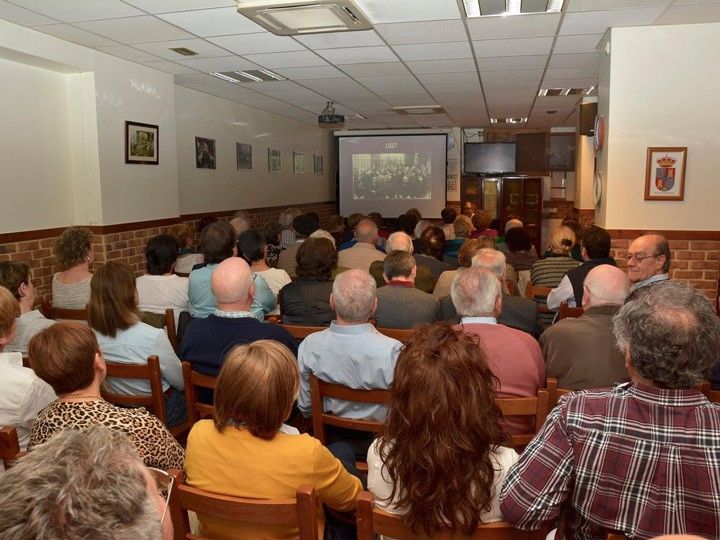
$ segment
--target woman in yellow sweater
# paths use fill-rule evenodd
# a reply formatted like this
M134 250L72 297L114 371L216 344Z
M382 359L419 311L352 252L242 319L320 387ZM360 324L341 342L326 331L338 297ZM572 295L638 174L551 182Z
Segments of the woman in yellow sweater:
M296 359L286 347L274 341L262 340L233 349L228 355L218 377L215 393L215 421L203 420L195 424L188 437L185 465L188 484L196 488L227 495L264 499L293 498L299 485L313 484L319 501L334 509L345 511L352 510L357 494L363 489L360 480L347 472L341 463L319 441L284 424L298 393L299 375ZM203 535L218 539L298 538L297 528L259 526L248 524L240 525L199 515ZM318 507L318 525L321 539L324 526L323 510Z

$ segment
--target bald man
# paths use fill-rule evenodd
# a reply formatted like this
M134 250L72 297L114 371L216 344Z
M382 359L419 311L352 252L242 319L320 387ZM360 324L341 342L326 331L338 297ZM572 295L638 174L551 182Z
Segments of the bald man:
M627 275L631 285L631 291L633 292L642 287L668 280L671 261L671 255L668 241L662 235L651 233L639 237L630 244L626 257L627 263Z
M288 347L293 353L297 355L297 345L294 339L288 332L278 325L262 322L253 316L251 309L255 296L254 275L247 263L241 258L231 257L218 264L214 270L211 279L211 289L217 305L214 313L203 319L194 319L189 323L182 340L180 359L190 361L194 370L211 375L218 375L226 354L235 346L252 342L262 339L272 339Z
M630 287L630 283L625 273L618 268L610 265L601 265L592 269L585 278L582 305L585 314L578 318L566 318L548 328L541 336L539 341L545 358L547 376L558 378L558 387L575 390L606 387L629 380L624 355L616 346L613 334L613 318L624 302Z
M355 229L354 236L356 244L349 248L340 251L338 255L338 266L350 269L359 269L368 272L373 261L383 261L386 255L375 247L378 236L378 227L371 219L365 218L359 222Z

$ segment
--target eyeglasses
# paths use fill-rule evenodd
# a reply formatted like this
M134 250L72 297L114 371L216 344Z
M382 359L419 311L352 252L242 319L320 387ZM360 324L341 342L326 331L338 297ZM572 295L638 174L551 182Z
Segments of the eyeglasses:
M629 262L633 260L637 263L639 263L648 258L657 257L661 255L657 254L651 255L638 254L628 253L626 257L626 261Z
M168 508L170 495L175 481L174 477L163 470L151 467L146 467L155 481L158 488L159 495L165 500L165 504L160 523L163 523Z

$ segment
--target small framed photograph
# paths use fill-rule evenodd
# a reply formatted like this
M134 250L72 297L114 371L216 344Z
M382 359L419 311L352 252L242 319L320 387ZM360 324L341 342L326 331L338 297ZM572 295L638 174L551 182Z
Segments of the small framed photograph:
M647 152L645 193L644 200L653 200L680 201L684 200L684 189L687 154L687 147L648 147Z
M323 164L324 159L323 156L317 155L313 155L314 169L314 174L323 174L324 166L324 162Z
M196 168L209 169L216 169L216 145L214 139L195 137Z
M305 157L303 153L293 152L293 170L295 174L305 174Z
M273 173L281 173L281 154L280 150L272 149L268 148L268 172Z
M159 164L159 126L131 121L125 121L125 163L132 164L144 164L155 165Z
M236 143L237 167L238 170L252 170L252 146L248 144Z

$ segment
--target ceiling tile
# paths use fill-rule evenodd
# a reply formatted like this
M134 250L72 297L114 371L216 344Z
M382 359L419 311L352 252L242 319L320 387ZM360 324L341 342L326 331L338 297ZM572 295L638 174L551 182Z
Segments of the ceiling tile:
M182 74L195 73L195 70L186 66L174 62L168 61L160 61L158 62L151 62L145 63L146 66L152 68L162 71L178 75Z
M56 20L12 4L4 0L0 1L0 18L14 23L19 25L28 26L43 24L51 24L57 22Z
M375 23L388 23L450 19L460 19L461 15L456 0L356 0L367 16Z
M237 3L235 0L123 0L128 4L132 5L150 13L158 13L205 9L210 8L233 6Z
M590 88L590 87L598 84L598 80L596 76L595 78L569 78L565 79L551 78L545 78L541 83L541 88Z
M296 80L317 79L321 79L338 77L342 77L343 73L336 68L328 65L328 66L307 67L289 68L277 69L276 72L290 79Z
M178 60L177 62L181 64L206 73L240 70L255 69L259 66L237 56L226 56L228 57L214 58L198 59Z
M238 12L234 7L222 8L162 14L157 16L200 37L264 32L266 30Z
M267 32L262 33L244 34L231 36L213 37L207 39L211 42L232 52L240 55L261 53L267 53L306 50L303 46L291 38L284 36L277 36Z
M109 46L118 44L116 42L67 24L53 24L33 27L33 29L71 42L90 47Z
M580 53L578 54L553 54L548 65L549 68L559 68L582 67L598 67L599 55L596 53Z
M505 70L503 71L484 71L480 73L483 83L493 81L508 81L517 82L521 81L532 82L539 82L544 70Z
M414 95L398 94L398 95L387 94L383 96L395 107L400 106L434 105L437 101L427 94L421 95L422 94Z
M98 47L99 50L117 57L136 62L141 63L151 62L160 60L160 58L145 51L142 51L132 47L124 45L114 45L116 46Z
M527 69L544 69L548 59L548 55L520 55L518 56L501 56L497 57L477 58L478 66L480 71L502 71L510 69L524 70Z
M396 45L393 47L397 54L405 61L436 60L459 58L471 58L472 54L468 41L457 42L433 43L426 44Z
M549 53L553 41L553 37L541 37L537 38L527 38L509 39L493 40L473 41L475 51L475 55L479 58L484 57L517 56L540 55Z
M134 16L143 14L143 12L119 0L75 0L69 1L47 0L13 0L13 3L20 6L64 22L71 22Z
M587 67L585 68L559 68L547 69L545 73L545 79L568 79L572 78L587 79L598 78L598 67Z
M675 0L674 4L675 6L684 5L706 4L715 3L720 3L720 0Z
M372 29L367 31L337 32L295 36L295 39L308 47L312 49L325 49L355 47L380 46L385 44Z
M476 71L469 71L467 72L459 72L449 75L445 73L423 74L418 75L418 79L424 84L444 84L449 86L453 86L469 84L478 84L478 77Z
M604 33L608 27L621 27L626 26L649 25L663 12L664 7L656 7L652 8L620 9L601 11L566 13L559 34L564 35Z
M378 24L375 28L389 44L405 44L439 42L450 42L459 40L465 38L465 29L460 19L450 19L446 20L406 23Z
M333 64L353 64L379 62L378 63L395 61L397 58L391 49L385 46L369 47L346 48L328 49L316 50L317 53Z
M334 78L328 78L308 80L303 81L304 85L314 89L332 90L343 89L361 89L362 87L354 80L348 77L338 77ZM277 71L280 73L281 69Z
M538 96L536 100L536 106L544 110L548 109L555 110L553 109L568 108L577 104L585 96Z
M147 52L168 60L176 61L189 59L210 58L226 56L231 53L204 40L196 38L194 39L157 42L153 43L135 44L136 48ZM174 51L169 48L181 48L179 47L187 48L199 54L191 57L184 56Z
M407 62L407 66L414 74L435 73L451 73L467 71L475 69L475 63L471 57L466 59L427 60L423 61Z
M339 69L340 69L352 77L369 76L394 75L409 73L407 69L401 62L393 61L394 62L376 63L370 63L350 64L346 65L342 62L336 63Z
M603 34L576 35L566 36L561 35L557 37L553 51L555 54L578 53L587 53L594 52Z
M720 2L714 4L692 5L675 5L669 8L655 20L655 25L674 24L686 24L695 23L720 22Z
M76 26L125 44L132 44L148 42L148 36L152 37L152 41L162 41L193 38L194 36L169 24L159 20L152 16L142 16L138 17L91 21L78 23Z
M472 40L476 40L537 37L555 35L561 15L557 13L550 14L539 14L498 17L492 17L472 18L467 20L469 32Z
M568 4L567 8L567 12L587 11L595 11L617 9L637 8L648 7L667 7L673 0L565 0Z
M248 59L258 64L271 69L275 68L298 67L304 67L326 65L325 61L315 54L309 51L299 51L295 52L269 53L251 55L247 55Z

